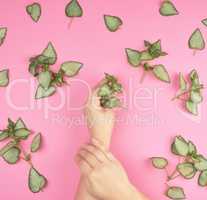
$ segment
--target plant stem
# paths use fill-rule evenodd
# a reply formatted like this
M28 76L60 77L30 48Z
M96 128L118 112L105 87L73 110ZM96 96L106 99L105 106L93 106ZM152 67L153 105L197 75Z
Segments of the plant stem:
M172 174L167 177L167 180L169 182L169 181L174 179L177 178L176 172L177 173L177 169L176 169L172 172ZM176 175L176 176L175 175ZM175 177L174 177L175 176Z
M72 25L74 18L75 17L72 17L69 22L68 27L68 29L70 29Z
M140 80L140 84L142 84L143 83L146 76L147 72L148 71L144 70Z
M204 89L203 85L202 87L201 85L200 87L193 89L192 88L181 93L177 95L170 100L174 101L172 100L178 99L184 95L190 93L192 91L199 89Z
M20 148L22 152L24 157L19 157L28 163L32 168L33 165L31 159L28 160L27 157L28 155L20 143L19 144L19 148Z

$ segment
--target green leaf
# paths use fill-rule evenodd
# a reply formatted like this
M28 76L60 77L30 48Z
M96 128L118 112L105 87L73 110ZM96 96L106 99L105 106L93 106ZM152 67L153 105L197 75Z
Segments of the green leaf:
M203 155L198 155L196 159L198 160L196 162L195 160L194 166L198 171L202 171L207 170L207 159L202 156Z
M179 187L169 187L166 193L167 197L171 198L169 199L177 200L181 200L186 198L185 195L183 188Z
M151 43L149 41L145 40L144 41L144 46L146 47L150 47L151 45Z
M62 69L66 76L71 77L72 77L78 74L83 65L82 63L75 61L66 61L68 62L64 62L61 66L61 70Z
M205 42L201 32L199 28L197 28L192 34L189 39L188 44L189 48L197 50L203 50L205 47Z
M159 40L149 46L148 50L150 55L154 58L156 58L160 56L161 56L162 51L161 48L161 40Z
M148 61L153 60L152 54L151 56L148 50L146 50L141 52L140 51L141 55L140 60L143 61Z
M43 51L39 57L38 56L38 61L42 63L49 64L51 65L56 63L57 58L57 54L54 47L50 41L47 46Z
M188 144L181 136L176 136L174 141L171 147L172 153L173 153L180 156L187 156L188 154L189 149Z
M158 169L162 169L166 168L168 164L168 160L162 157L152 157L151 160L154 167Z
M189 155L193 155L197 153L197 150L196 146L192 143L194 142L189 141L188 144L188 148L189 152L188 153Z
M30 133L30 131L28 129L24 128L19 128L21 129L17 129L14 133L14 136L21 139L27 139Z
M41 86L45 89L48 89L49 85L50 86L52 78L51 72L49 71L43 71L45 72L41 72L38 77L38 81Z
M23 128L27 129L27 128L24 122L20 117L16 122L15 125L14 130L22 129Z
M42 139L41 133L38 133L33 139L31 145L31 152L36 152L40 149L41 145Z
M199 85L200 85L199 78L197 71L194 69L189 73L191 74L189 74L192 84Z
M35 168L31 167L30 171L29 172L29 179L28 184L31 191L31 192L36 193L37 193L43 190L44 186L45 188L47 184L47 179L36 170Z
M29 65L29 71L33 76L37 76L38 74L38 64L37 60L32 61Z
M72 0L66 5L65 12L65 13L67 17L82 17L83 13L83 9L82 8L77 0Z
M177 170L181 176L182 176L186 179L188 179L194 177L195 173L196 175L196 170L193 165L193 164L185 162L185 163L178 164L177 166Z
M7 70L4 70L0 71L0 87L6 87L9 83L9 70L5 69Z
M41 5L38 3L34 3L26 6L26 10L28 14L29 16L30 14L30 18L31 17L33 21L38 22L39 19L41 15Z
M194 115L198 115L198 108L197 103L191 101L191 100L187 100L189 101L186 101L186 108L188 111L189 112L193 114Z
M4 131L0 131L0 141L2 141L8 138L9 136L9 134L7 130L2 130Z
M196 70L194 69L190 72L189 76L192 84L191 87L191 89L196 91L199 92L200 92L200 89L202 85L200 83L198 74Z
M125 49L125 50L127 57L128 63L134 67L138 67L141 61L141 53L139 51L128 48Z
M120 100L116 97L112 97L108 98L107 97L103 97L100 99L101 105L103 108L112 109L116 107L119 107L121 104Z
M12 141L9 142L0 149L0 156L2 156L10 149L16 145L16 142Z
M17 163L17 162L20 158L20 153L21 153L20 149L16 147L13 147L11 148L2 155L4 156L2 156L5 161L9 164L13 164Z
M170 83L171 81L168 73L166 69L163 65L155 65L153 69L153 73L156 77L158 79L165 82Z
M187 83L183 75L181 74L183 73L179 73L179 86L181 91L185 91L187 88Z
M201 95L200 91L196 91L192 90L190 93L190 99L192 102L197 104L202 102L203 101L203 97Z
M107 84L103 84L102 87L101 85L98 91L98 95L99 97L104 96L108 96L112 94L112 90L111 89Z
M199 176L198 183L200 186L205 187L207 186L207 170L203 171L202 171Z
M207 18L206 18L202 20L202 22L206 27L207 25Z
M1 27L0 30L0 47L2 45L6 37L7 33L7 28L5 27Z
M13 130L15 128L15 124L9 117L8 119L8 123L7 127L9 131Z
M44 98L51 96L55 93L56 89L54 86L49 87L48 89L44 89L41 85L39 85L36 92L35 97L35 99L39 99Z
M171 1L166 0L164 1L163 1L159 10L159 11L162 16L171 16L178 15L179 13L174 5Z
M121 93L122 91L122 85L121 84L116 82L116 84L115 82L112 86L112 89L113 93Z
M119 17L115 16L108 15L104 15L104 20L105 24L109 31L114 32L118 30L119 28L123 23L121 19Z

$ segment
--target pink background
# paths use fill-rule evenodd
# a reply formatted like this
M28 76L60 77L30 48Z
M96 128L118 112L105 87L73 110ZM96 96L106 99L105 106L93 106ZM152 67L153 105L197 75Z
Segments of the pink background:
M44 146L41 151L33 156L33 161L37 169L47 177L49 182L48 186L42 193L34 194L28 190L27 183L29 166L23 161L13 166L6 164L1 158L0 163L0 198L6 200L60 200L73 200L79 177L79 172L73 160L75 153L81 144L88 140L88 132L85 124L81 123L82 109L74 111L71 107L83 105L87 96L87 88L79 82L73 82L70 87L66 86L59 90L66 96L70 105L65 104L55 111L49 111L46 117L45 112L45 107L38 108L37 103L33 98L34 92L30 88L30 84L34 80L28 72L28 58L42 51L49 41L53 42L58 54L58 62L53 68L57 70L62 62L68 60L77 60L84 63L84 67L76 78L83 80L91 86L95 85L103 76L104 71L118 76L124 86L127 98L125 108L118 112L120 120L117 124L114 132L111 148L114 153L123 163L126 168L133 183L152 199L157 200L165 200L166 198L163 194L165 190L165 173L152 168L147 159L152 156L165 156L169 158L172 170L177 160L168 150L172 139L175 135L180 134L196 143L201 153L207 154L207 138L206 134L207 102L203 101L199 117L194 117L183 112L180 101L170 102L177 89L176 79L178 72L188 73L193 68L197 69L203 83L207 86L206 50L199 52L194 57L192 51L188 49L187 42L190 35L195 28L199 27L206 38L207 36L207 28L199 22L207 16L206 12L207 4L205 0L194 1L184 0L174 2L181 15L170 17L163 17L158 14L160 0L150 0L146 1L136 0L118 1L102 0L80 1L84 11L84 16L79 19L75 19L70 29L68 29L69 19L64 15L64 10L67 0L41 0L42 10L42 15L38 23L34 23L25 12L25 6L33 1L21 0L0 0L0 26L8 26L8 33L5 42L0 48L0 69L9 68L10 72L11 83L16 80L21 79L27 82L12 85L10 95L8 96L9 88L0 88L0 129L5 128L8 116L16 120L20 115L32 130L43 132L44 140ZM147 76L142 86L139 82L142 73L142 69L135 69L129 66L125 58L124 48L128 47L132 48L143 49L143 39L154 41L161 38L163 49L170 54L155 62L162 63L168 68L174 83L170 85L157 81L151 75ZM206 188L198 187L196 179L188 181L179 178L170 184L184 186L188 200L206 200L207 193ZM118 32L112 33L105 28L103 21L103 14L119 15L123 20L124 24ZM58 93L48 99L51 105L56 106L60 103L60 94ZM9 99L18 106L28 106L28 108L20 111L11 106ZM126 117L137 118L142 121L125 122ZM73 126L69 124L70 120L74 120ZM207 97L206 90L203 98ZM129 102L134 99L134 103ZM31 106L34 101L35 105Z

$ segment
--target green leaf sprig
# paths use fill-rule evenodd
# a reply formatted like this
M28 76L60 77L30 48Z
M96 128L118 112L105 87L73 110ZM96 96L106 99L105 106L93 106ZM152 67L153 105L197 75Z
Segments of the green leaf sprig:
M41 191L46 187L47 183L47 179L36 170L32 162L32 153L36 152L40 149L42 141L42 137L40 132L33 138L31 145L31 149L29 153L24 150L21 144L22 140L27 140L31 134L31 130L28 129L24 122L20 117L16 122L14 122L10 119L8 119L8 124L6 128L4 130L0 131L0 141L8 141L0 150L0 156L9 164L16 164L18 161L23 160L27 162L30 166L28 181L28 185L31 192L36 193Z
M135 49L126 48L125 50L127 57L128 62L131 66L135 67L139 67L142 66L144 70L144 72L152 72L156 78L164 82L169 83L171 82L170 77L167 70L166 69L163 64L155 65L150 65L149 62L159 57L168 55L167 54L167 53L162 51L161 44L161 40L157 40L156 42L152 43L145 41L144 42L146 49L142 51L134 50Z
M189 84L187 81L182 74L183 73L179 73L179 89L178 94L171 100L177 99L181 99L185 104L186 110L194 115L198 115L198 105L203 101L202 90L204 88L203 84L200 83L199 77L197 71L194 69L190 72L189 77Z
M52 95L56 92L56 88L57 86L61 86L66 83L65 78L66 77L72 77L78 74L83 65L82 63L75 61L69 61L62 63L58 72L53 72L50 68L50 66L55 64L57 60L57 54L54 47L50 41L47 46L43 51L42 53L34 57L30 58L29 71L33 76L37 77L39 83L35 96L36 100L37 99L48 97Z
M167 169L169 162L166 158L162 157L153 157L150 159L152 163L153 166L158 169L162 169L166 170L167 174L167 178L166 182L168 183L178 177L182 177L187 180L190 179L194 178L197 173L199 173L198 184L199 186L206 187L207 185L207 158L206 158L198 152L196 145L191 141L187 141L181 136L176 136L173 141L172 145L171 146L171 151L174 155L179 156L179 162L176 166L175 170L170 174L169 173ZM168 187L166 191L166 196L174 200L181 199L185 199L185 195L184 191L182 187L173 186L169 186L167 183Z
M162 16L171 16L178 15L179 13L176 8L174 4L170 1L168 0L164 0L161 4L159 11Z
M83 10L79 2L77 1L79 0L72 0L66 5L65 10L65 15L70 18L71 18L70 24L69 25L69 29L71 26L74 18L80 17L79 18L83 16Z
M121 105L121 102L117 95L118 94L122 92L122 85L118 82L117 78L113 76L106 73L105 74L105 78L99 88L98 93L98 97L100 97L100 103L101 107L108 109L111 109L122 106Z
M5 27L0 27L0 46L3 44L7 34L7 28Z
M9 70L7 69L3 69L5 70L1 70L0 73L0 87L4 87L8 86L9 82Z

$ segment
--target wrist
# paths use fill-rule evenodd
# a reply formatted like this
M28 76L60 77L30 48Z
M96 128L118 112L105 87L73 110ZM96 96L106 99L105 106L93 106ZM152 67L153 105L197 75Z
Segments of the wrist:
M129 200L127 199L132 200L147 200L144 196L143 194L138 191L137 190L134 186L130 184L128 187L128 188L127 192L126 192L124 197L126 197L122 199L126 199Z

